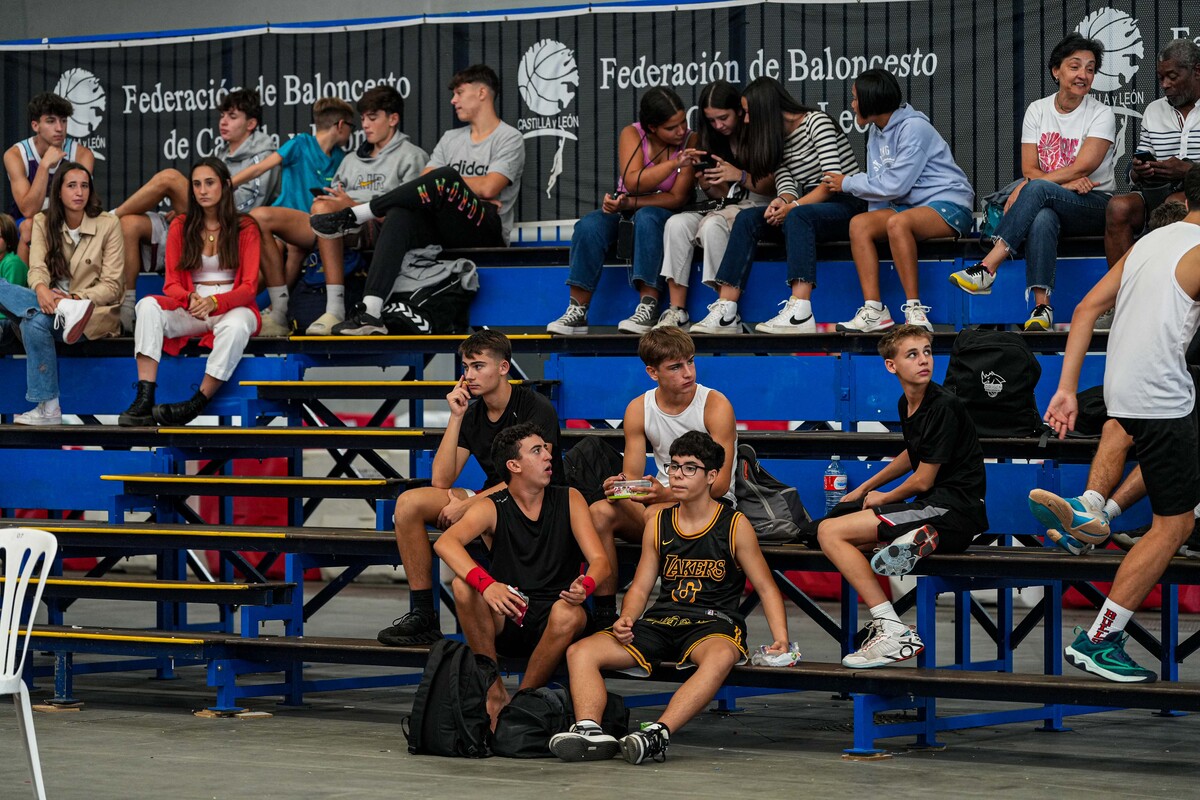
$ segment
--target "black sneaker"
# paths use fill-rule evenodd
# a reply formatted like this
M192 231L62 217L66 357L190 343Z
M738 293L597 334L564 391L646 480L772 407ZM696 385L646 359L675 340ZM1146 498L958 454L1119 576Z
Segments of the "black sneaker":
M362 336L369 335L388 335L388 329L379 317L369 314L365 309L360 307L355 314L344 321L332 327L332 335Z
M376 639L385 646L409 646L431 644L443 637L438 620L434 616L419 610L414 610L393 621L391 626L380 631Z
M665 725L655 722L643 730L634 731L621 739L620 744L624 759L631 764L637 765L642 763L648 758L661 762L665 761L670 738L669 731Z
M596 723L587 722L573 724L569 730L552 736L549 741L549 748L554 755L567 762L606 760L613 758L621 748L617 740L613 736L606 734Z
M335 239L343 237L346 233L356 229L359 225L351 208L324 214L310 215L310 225L317 236L326 239Z

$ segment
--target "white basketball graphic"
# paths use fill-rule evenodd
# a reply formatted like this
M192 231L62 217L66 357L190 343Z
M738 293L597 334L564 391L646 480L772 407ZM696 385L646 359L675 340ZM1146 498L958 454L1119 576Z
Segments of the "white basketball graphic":
M68 122L67 131L69 136L76 139L84 139L92 135L101 124L106 106L105 92L98 78L87 70L80 68L73 68L63 73L52 91L69 101L73 108L73 113Z
M1099 92L1112 92L1129 83L1136 74L1144 53L1143 39L1135 19L1125 12L1106 7L1093 12L1083 19L1076 30L1080 35L1100 41L1104 48L1102 69L1096 74L1092 89Z
M574 97L580 81L578 69L573 51L558 41L547 38L539 41L527 50L521 60L518 69L518 88L522 100L533 113L543 116L554 116L564 111Z

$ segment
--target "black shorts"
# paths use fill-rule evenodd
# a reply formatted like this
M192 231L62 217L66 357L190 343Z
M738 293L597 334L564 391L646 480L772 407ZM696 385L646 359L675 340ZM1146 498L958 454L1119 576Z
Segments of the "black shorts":
M1145 206L1144 219L1141 233L1147 232L1151 215L1154 210L1165 203L1170 195L1181 190L1181 184L1175 184L1171 183L1152 186L1145 186L1135 183L1131 188L1131 194L1135 194L1141 197Z
M915 501L889 504L873 509L879 521L877 528L878 537L881 542L889 542L925 525L932 525L938 533L937 553L959 553L967 550L976 535L983 531L965 514L937 501L913 500Z
M495 644L498 655L509 658L526 658L531 655L539 643L547 625L551 609L555 601L548 601L531 599L521 626L517 625L511 618L505 618L503 627L496 636ZM593 629L592 617L586 606L581 607L588 616L585 628L581 636L589 634Z
M744 664L747 659L745 622L736 616L714 611L717 616L699 618L679 616L657 617L644 617L633 624L633 642L623 646L635 659L637 666L619 671L638 677L649 677L656 665L665 660L675 660L677 669L687 669L697 666L688 659L692 651L701 643L712 638L720 638L728 641L742 654L738 664ZM601 632L613 636L611 629Z
M1197 418L1194 412L1186 417L1171 419L1147 419L1115 418L1133 439L1153 514L1160 516L1173 516L1192 511L1200 501L1200 448L1198 444Z

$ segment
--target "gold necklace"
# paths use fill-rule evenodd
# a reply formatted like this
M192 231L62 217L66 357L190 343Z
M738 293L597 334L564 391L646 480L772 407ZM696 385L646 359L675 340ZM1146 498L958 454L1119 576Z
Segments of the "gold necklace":
M214 228L204 228L204 230L208 232L207 241L211 243L215 241L216 237L213 233L220 231L220 226Z

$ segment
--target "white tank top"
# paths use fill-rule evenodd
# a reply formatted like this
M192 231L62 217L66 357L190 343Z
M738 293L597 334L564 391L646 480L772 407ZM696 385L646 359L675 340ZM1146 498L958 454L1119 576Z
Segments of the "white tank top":
M193 274L193 283L233 283L235 279L235 272L231 269L222 269L217 255L201 255L201 267Z
M657 479L666 486L669 481L663 467L670 461L670 445L681 435L689 431L706 431L704 415L707 400L711 389L697 383L695 395L689 406L677 415L671 415L662 411L655 400L655 390L649 390L644 395L644 430L651 447L658 469ZM731 504L735 503L732 479L725 497Z
M1200 323L1200 304L1186 294L1176 280L1175 271L1182 257L1190 250L1200 245L1200 224L1178 222L1149 233L1137 242L1127 255L1115 306L1115 315L1109 335L1104 383L1104 398L1109 416L1148 419L1171 419L1185 417L1192 411L1195 401L1195 389L1185 363L1185 352Z

